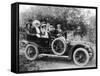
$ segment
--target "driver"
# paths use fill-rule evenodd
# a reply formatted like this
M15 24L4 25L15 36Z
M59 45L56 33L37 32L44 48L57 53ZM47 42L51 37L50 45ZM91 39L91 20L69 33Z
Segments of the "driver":
M57 32L58 32L57 36L60 36L61 32L62 34L61 25L59 24L57 24Z
M57 24L57 29L58 33L61 33L62 32L61 27L61 25L59 24Z

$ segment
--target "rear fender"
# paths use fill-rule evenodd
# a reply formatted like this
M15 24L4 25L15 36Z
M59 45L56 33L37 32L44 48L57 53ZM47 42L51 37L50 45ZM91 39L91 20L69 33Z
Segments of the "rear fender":
M38 49L39 45L34 42L28 42L28 44L32 44L36 46Z
M39 47L35 42L30 42L26 40L21 40L20 42L19 40L19 44L21 42L27 44L25 45L32 44L36 46Z

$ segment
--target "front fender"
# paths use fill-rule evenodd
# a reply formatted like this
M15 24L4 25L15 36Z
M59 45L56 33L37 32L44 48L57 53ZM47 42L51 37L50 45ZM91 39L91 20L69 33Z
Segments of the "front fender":
M69 59L72 59L73 52L76 50L74 49L81 48L79 47L84 48L88 51L89 55L91 52L91 58L93 55L93 51L92 47L88 44L84 42L74 42L69 44L71 47L68 53L69 57Z

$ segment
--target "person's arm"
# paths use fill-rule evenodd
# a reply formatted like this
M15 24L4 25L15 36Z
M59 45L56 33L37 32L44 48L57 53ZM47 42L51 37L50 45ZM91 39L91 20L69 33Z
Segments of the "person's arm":
M36 33L37 31L36 36L39 37L40 37L40 32L39 28L36 27Z
M40 34L36 34L37 37L40 37Z

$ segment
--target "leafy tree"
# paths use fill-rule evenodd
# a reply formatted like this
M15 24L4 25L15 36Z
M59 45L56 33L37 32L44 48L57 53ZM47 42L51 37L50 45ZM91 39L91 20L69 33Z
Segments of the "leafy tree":
M26 27L25 26L29 20L33 20L37 19L41 21L41 22L43 21L48 22L56 28L57 23L58 24L61 24L61 29L64 31L68 30L73 31L77 30L78 26L82 27L81 28L79 34L81 37L88 35L86 34L90 35L91 34L89 30L91 30L91 33L92 31L94 35L95 33L95 16L86 16L89 15L91 14L90 10L86 11L88 12L84 12L85 7L84 9L82 8L78 8L64 7L60 7L44 6L36 6L35 8L33 7L29 8L31 9L25 12L21 13L20 14L20 24L21 28L22 26Z

